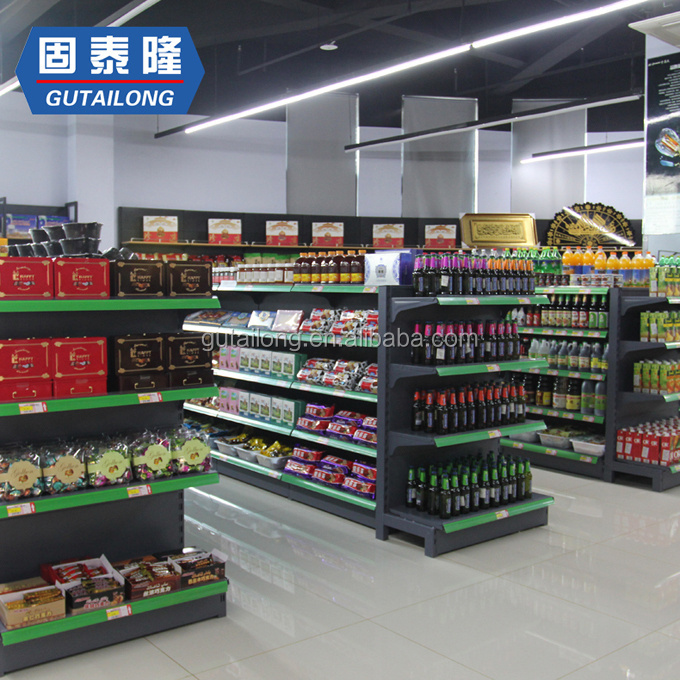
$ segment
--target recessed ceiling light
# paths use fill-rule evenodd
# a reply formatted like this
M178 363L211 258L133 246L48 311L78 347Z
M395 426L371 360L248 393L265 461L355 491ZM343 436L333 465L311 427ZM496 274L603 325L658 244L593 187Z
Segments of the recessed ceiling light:
M338 49L338 45L336 44L334 40L333 41L320 45L320 49L326 51L333 51Z

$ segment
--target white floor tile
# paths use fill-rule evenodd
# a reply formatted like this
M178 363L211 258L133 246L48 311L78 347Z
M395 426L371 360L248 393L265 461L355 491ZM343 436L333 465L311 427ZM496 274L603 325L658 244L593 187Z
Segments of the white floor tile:
M564 680L677 680L680 676L680 641L672 639L660 634L653 633L565 677Z
M678 567L661 561L628 553L605 545L596 545L504 575L515 582L630 622L652 631L670 623L678 617Z
M376 622L495 680L554 680L638 638L646 632L642 628L500 579L494 579L376 618Z
M424 678L431 680L486 680L483 676L413 642L370 622L363 622L277 650L198 675L199 680L221 680L231 678L243 680L318 680L322 678L329 680L417 680Z
M558 491L566 491L581 488L586 485L596 483L596 481L586 477L532 467L533 483L534 489L541 493L548 493Z

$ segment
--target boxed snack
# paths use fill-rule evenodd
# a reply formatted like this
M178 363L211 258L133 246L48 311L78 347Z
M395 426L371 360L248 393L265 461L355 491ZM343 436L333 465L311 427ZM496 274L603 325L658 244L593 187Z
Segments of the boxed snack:
M177 388L203 385L207 386L215 384L212 370L208 368L200 368L196 369L179 369L168 372L168 388Z
M275 312L264 310L254 310L251 314L250 319L248 322L248 328L267 330L271 329L275 319Z
M180 588L186 588L204 584L210 582L224 580L225 576L225 564L227 560L227 556L217 550L213 550L209 552L192 552L178 556L169 556L168 560L180 574Z
M175 334L168 334L164 337L165 363L166 368L171 371L178 369L199 368L210 369L212 365L211 351L206 347L203 341L203 334L186 332Z
M333 223L325 222L312 222L312 244L316 246L339 246L343 245L344 233L344 223L340 222Z
M311 478L316 468L315 463L305 462L291 458L287 462L283 471L303 478Z
M261 351L258 349L249 349L249 368L248 370L252 373L260 373L260 365Z
M39 588L49 585L42 577L33 577L3 584L0 584L0 595L1 595Z
M335 405L324 405L320 404L308 403L305 408L305 414L317 418L330 418L333 416L335 409Z
M165 370L164 355L164 340L162 335L141 334L143 335L131 335L115 337L113 342L114 368L113 372L119 376L146 373L161 372Z
M189 323L210 326L221 326L230 319L233 314L233 312L222 310L202 310L188 315L185 319L185 323Z
M224 323L225 326L239 328L247 326L251 317L251 313L247 312L232 312L228 319Z
M10 630L26 627L32 625L65 618L66 608L65 598L59 589L54 586L45 586L45 587L9 593L0 596L0 619L5 627Z
M453 249L456 244L456 224L425 224L425 247L442 250L445 249Z
M43 494L43 482L39 451L28 448L17 448L9 446L0 451L0 491L2 500L9 502L17 502L23 499L29 499Z
M404 231L405 225L402 223L398 224L373 224L373 247L403 248L404 244Z
M241 390L234 388L230 388L228 401L227 408L227 412L235 414L239 414L239 410L240 396Z
M408 285L412 284L413 255L411 250L402 250L398 251L380 251L373 253L369 253L364 256L364 282L365 286L388 285Z
M27 215L11 213L7 213L5 217L6 233L8 238L26 239L30 239L30 229L36 228L38 220L37 215ZM67 221L63 217L61 221Z
M312 479L327 485L335 487L339 487L344 483L346 475L339 469L331 470L318 467L313 471Z
M83 338L56 338L52 340L52 358L53 376L57 379L87 376L96 376L103 377L107 375L107 339L103 337L87 337Z
M268 220L266 223L266 245L298 245L298 221L284 221Z
M270 419L272 423L279 424L283 422L283 399L278 397L271 397L271 402Z
M166 373L140 373L135 375L118 376L117 383L117 389L121 392L153 392L168 388L168 378Z
M165 289L165 263L161 261L115 261L111 263L111 289L112 297L121 298L130 298L163 297Z
M6 381L23 380L44 380L53 377L52 351L51 340L47 339L12 339L8 340L0 340L0 385Z
M166 262L166 293L168 297L212 297L212 263L208 262Z
M293 450L293 455L295 458L309 462L318 462L325 456L325 452L321 450L317 450L302 446L296 445Z
M249 409L247 414L249 417L259 419L260 417L260 409L261 399L262 395L255 393L250 393L249 402Z
M217 406L219 411L227 412L228 408L228 402L229 398L230 388L222 386L218 388L218 397Z
M249 416L250 410L250 398L251 394L248 392L240 389L238 396L238 414L242 416Z
M73 258L54 258L54 297L58 299L98 299L110 297L110 278L109 261L105 259Z
M304 411L305 403L300 400L292 400L283 398L282 401L282 424L291 426L291 428L295 426L297 421Z
M132 460L132 467L135 480L146 481L172 476L174 469L170 446L170 442L159 434L148 432L132 439L129 444L129 448Z
M288 353L280 353L281 357L281 375L285 378L294 379L301 366L306 360L306 354Z
M239 363L238 370L242 371L247 372L251 371L251 357L254 350L247 348L240 348L239 355Z
M279 332L290 333L296 333L299 329L304 317L304 312L300 310L282 310L277 310L275 319L272 326L272 330Z
M124 580L120 573L112 569L111 574L81 579L56 586L64 593L68 610L74 615L98 609L119 606L124 602L125 598Z
M113 574L114 570L112 566L104 554L98 558L94 558L78 560L64 563L52 564L42 564L40 567L41 576L51 584L62 585L66 583L78 581L85 578L91 578Z
M259 395L259 405L260 411L259 416L262 420L269 421L271 418L271 397L266 395Z
M271 358L272 352L267 350L258 350L259 354L259 373L266 375L270 375L271 371Z
M137 566L120 570L125 580L125 591L126 599L136 601L176 591L180 588L180 575L174 565L166 560L149 563L141 562Z
M27 299L45 299L52 298L54 289L53 276L53 265L51 259L35 257L9 257L0 259L0 300Z
M121 484L129 484L132 480L131 458L127 444L122 441L113 439L88 442L82 446L84 454L84 461L86 465L88 485L93 488Z
M0 402L29 402L39 400L52 398L54 394L53 381L49 379L45 380L29 379L27 380L17 380L0 382Z
M177 242L178 238L178 216L155 216L145 215L143 218L143 235L144 241L170 243Z
M240 352L240 347L230 346L226 349L228 349L227 363L227 368L230 370L239 370Z
M76 491L86 488L87 484L87 479L85 459L85 451L75 444L66 444L54 443L42 447L40 451L40 459L43 477L43 487L46 494L55 494Z
M209 243L232 245L241 243L241 235L242 225L240 219L218 219L210 218L208 221L208 231Z

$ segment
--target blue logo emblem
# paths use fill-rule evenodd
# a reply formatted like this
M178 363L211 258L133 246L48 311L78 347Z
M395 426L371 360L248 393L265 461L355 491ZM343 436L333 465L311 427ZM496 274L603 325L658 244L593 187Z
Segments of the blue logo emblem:
M32 114L186 114L204 74L204 70L187 28L32 28L16 69L16 73Z

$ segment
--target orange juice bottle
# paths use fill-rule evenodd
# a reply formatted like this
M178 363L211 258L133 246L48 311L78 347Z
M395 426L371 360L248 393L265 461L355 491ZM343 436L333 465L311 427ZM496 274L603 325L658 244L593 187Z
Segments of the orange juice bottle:
M650 272L652 268L656 266L656 260L650 251L646 251L646 253L643 259L644 265L645 274L644 279L644 285L649 287L650 279Z
M594 268L596 273L605 273L606 269L606 255L604 251L602 246L598 246L598 248L594 258Z
M611 276L611 280L609 283L610 286L615 287L620 285L620 263L618 259L615 251L612 251L609 256L607 260L607 274Z
M567 246L562 256L562 271L563 275L570 275L574 274L574 263L573 261L574 255L570 247Z
M572 263L574 270L574 274L579 275L583 275L583 270L584 258L583 251L578 246L572 256Z
M591 247L589 245L585 251L583 255L583 275L591 275L593 272L595 257Z
M621 272L622 286L626 287L630 287L633 283L633 267L632 262L627 252L624 252L620 259L619 263L619 267Z
M641 251L636 251L632 260L632 278L633 280L632 285L635 287L642 287L644 278L644 259Z

